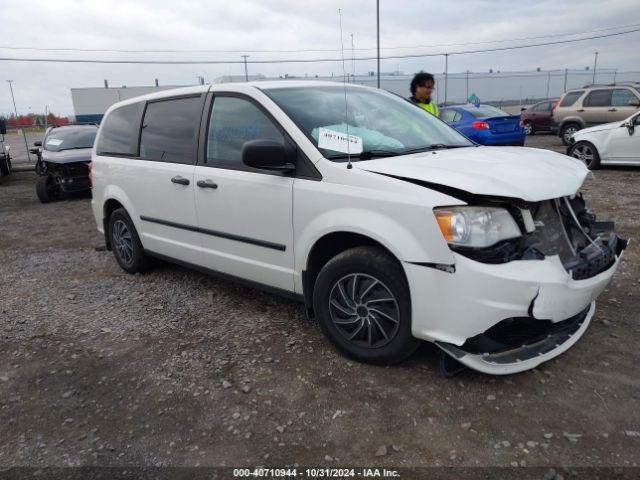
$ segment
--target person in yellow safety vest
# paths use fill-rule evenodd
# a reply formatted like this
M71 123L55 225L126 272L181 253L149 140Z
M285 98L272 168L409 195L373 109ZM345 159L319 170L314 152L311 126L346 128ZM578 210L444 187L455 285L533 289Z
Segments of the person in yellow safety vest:
M436 104L432 99L431 96L435 87L435 80L433 75L429 73L421 72L415 75L411 82L410 86L411 94L410 101L416 104L433 115L437 117L439 116L439 110Z

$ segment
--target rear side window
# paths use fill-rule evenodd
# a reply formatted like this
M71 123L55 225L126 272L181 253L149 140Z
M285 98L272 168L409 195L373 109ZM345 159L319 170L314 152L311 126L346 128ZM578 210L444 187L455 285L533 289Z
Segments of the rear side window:
M447 123L451 123L454 122L455 115L456 111L454 110L440 110L440 119Z
M629 101L636 98L630 90L624 89L614 89L612 95L612 103L611 101L612 106L629 106Z
M611 106L612 92L611 90L592 90L583 102L583 106L592 107L602 107Z
M145 111L140 140L140 157L147 160L187 164L195 164L197 153L197 141L202 109L202 100L200 96L149 102Z
M583 95L584 91L574 91L576 92L571 92L567 93L561 102L559 106L562 107L567 107L571 106Z
M112 111L102 123L101 132L97 144L97 153L100 155L114 155L137 156L138 152L138 137L143 104L141 103L136 103L123 106Z

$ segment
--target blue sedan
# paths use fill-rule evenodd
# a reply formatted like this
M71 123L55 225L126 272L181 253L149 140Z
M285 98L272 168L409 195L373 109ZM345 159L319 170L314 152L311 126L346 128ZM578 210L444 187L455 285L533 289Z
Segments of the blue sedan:
M465 105L456 105L440 108L440 118L454 128L474 142L484 145L512 145L523 146L525 142L525 130L520 124L520 116L510 114L490 105L482 105L469 104Z

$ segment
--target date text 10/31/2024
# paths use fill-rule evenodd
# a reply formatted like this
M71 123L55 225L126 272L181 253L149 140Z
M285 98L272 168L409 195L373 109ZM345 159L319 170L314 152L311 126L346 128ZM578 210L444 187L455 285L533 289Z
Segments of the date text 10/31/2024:
M303 469L279 468L258 468L254 469L233 469L233 476L236 478L248 477L261 478L278 478L295 477L310 478L314 479L319 478L400 478L400 473L396 470L391 470L384 468L370 468L356 469L348 468L344 469L340 468L307 468Z

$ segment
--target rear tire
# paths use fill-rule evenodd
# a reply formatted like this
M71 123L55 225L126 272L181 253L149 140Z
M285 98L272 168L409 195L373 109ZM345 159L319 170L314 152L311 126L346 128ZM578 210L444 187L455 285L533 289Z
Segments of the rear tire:
M560 137L564 145L568 146L571 142L571 136L576 132L580 130L580 126L575 123L568 123L562 127L560 133Z
M376 247L362 246L345 251L332 258L320 271L314 287L314 308L320 327L329 340L343 353L358 361L375 364L394 364L406 359L418 348L421 342L411 335L411 303L408 283L400 263L381 249Z
M36 182L36 193L38 198L41 203L48 203L57 200L61 197L61 191L56 179L47 174L43 176L39 176Z
M109 240L116 260L122 269L131 274L143 272L148 270L151 264L150 259L145 255L143 247L133 223L125 209L119 208L112 212L108 222L109 234Z
M594 170L600 167L600 159L599 154L595 146L591 143L587 141L579 141L570 147L569 151L569 155L584 162L589 170Z
M529 121L524 122L524 127L525 135L530 136L531 136L535 135L536 131L535 127L533 123Z

